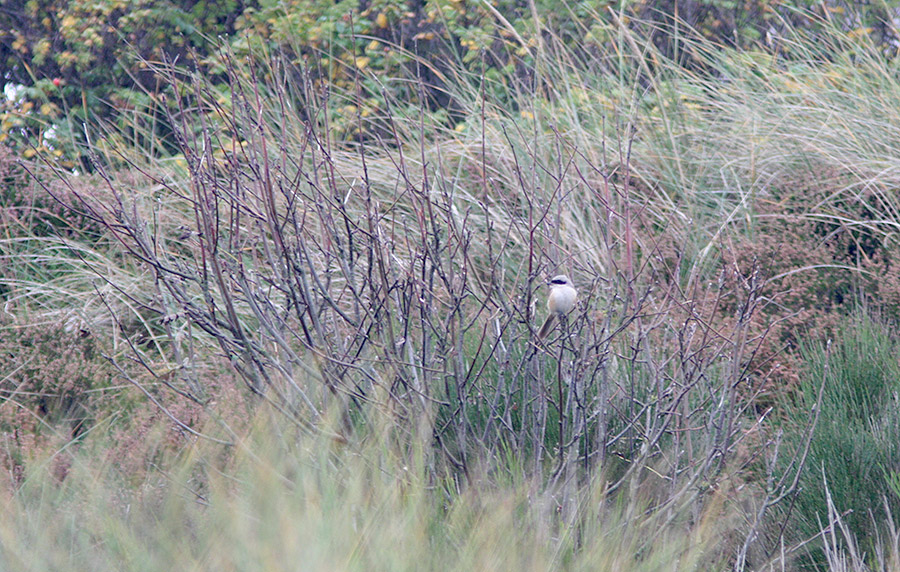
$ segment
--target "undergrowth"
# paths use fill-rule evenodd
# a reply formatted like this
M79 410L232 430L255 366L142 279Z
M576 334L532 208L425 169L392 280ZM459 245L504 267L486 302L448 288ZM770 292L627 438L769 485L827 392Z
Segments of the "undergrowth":
M875 46L824 21L813 43L800 30L782 29L790 53L723 49L677 26L666 34L691 61L670 60L633 26L617 21L610 49L574 49L546 28L532 67L503 79L477 73L463 61L421 64L404 77L378 78L359 66L338 86L326 83L306 64L270 52L243 59L224 50L220 63L229 91L186 69L144 61L166 90L172 141L132 146L112 127L83 151L92 159L90 175L0 156L11 189L4 197L1 275L8 333L50 323L53 340L102 337L97 349L63 381L4 370L5 406L31 411L45 401L44 422L77 422L56 454L20 445L0 534L9 567L100 569L225 568L303 561L313 568L608 569L778 569L815 561L859 567L896 558L892 516L896 499L871 497L894 481L894 334L873 321L847 319L860 305L879 310L890 320L900 288L893 262L897 212L893 190L896 74ZM567 273L580 293L578 306L545 341L536 337L535 324L544 317L545 279ZM439 77L455 116L432 112L422 67ZM414 101L391 100L390 80L407 82ZM123 388L98 401L81 395L111 387ZM37 364L58 350L36 344ZM380 113L366 113L365 100L379 96ZM16 546L38 547L30 565Z

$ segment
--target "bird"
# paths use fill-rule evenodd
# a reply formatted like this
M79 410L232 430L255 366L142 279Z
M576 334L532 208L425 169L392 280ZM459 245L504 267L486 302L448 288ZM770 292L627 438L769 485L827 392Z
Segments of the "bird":
M538 333L538 337L542 339L548 334L554 325L557 318L565 315L574 308L577 296L577 292L569 279L566 275L557 275L549 281L550 290L547 303L549 314Z

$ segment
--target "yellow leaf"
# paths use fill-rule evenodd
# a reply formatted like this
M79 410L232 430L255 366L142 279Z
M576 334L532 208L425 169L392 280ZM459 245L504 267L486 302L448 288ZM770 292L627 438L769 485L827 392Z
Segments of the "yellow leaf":
M31 148L24 150L23 156L27 159L34 157L36 154L36 150L32 148Z
M388 19L384 13L379 13L376 18L375 22L378 27L382 29L387 28L388 24Z
M368 64L370 62L370 58L366 57L357 57L356 60L356 67L361 70L365 68Z

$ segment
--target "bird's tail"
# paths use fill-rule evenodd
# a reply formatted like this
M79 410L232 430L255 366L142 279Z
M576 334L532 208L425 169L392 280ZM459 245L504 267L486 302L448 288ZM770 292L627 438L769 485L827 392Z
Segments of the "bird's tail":
M538 337L541 339L545 338L550 331L553 327L555 323L556 313L551 312L546 319L538 333Z

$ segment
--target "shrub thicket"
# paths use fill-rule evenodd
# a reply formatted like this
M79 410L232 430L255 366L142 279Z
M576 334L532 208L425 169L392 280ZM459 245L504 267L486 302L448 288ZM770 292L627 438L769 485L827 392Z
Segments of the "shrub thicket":
M112 340L102 357L118 380L142 393L168 427L165 447L107 456L132 470L119 491L128 499L137 485L161 486L147 466L183 468L173 478L210 509L193 511L160 495L142 516L170 505L187 528L218 522L216 510L253 498L310 509L332 502L337 509L301 526L329 526L348 505L353 529L374 515L359 511L358 475L400 474L372 495L441 531L446 522L465 530L485 514L478 491L507 486L510 514L534 514L522 543L549 545L555 556L534 553L534 562L576 565L603 548L593 538L619 538L602 523L611 516L628 527L629 566L666 567L654 544L663 537L689 540L661 545L691 564L758 568L787 565L812 535L848 527L840 544L824 545L828 563L855 546L857 536L887 529L839 513L895 478L889 470L864 486L831 454L871 443L887 467L894 453L859 421L854 443L842 443L837 428L860 420L839 416L840 392L812 409L809 391L829 376L802 367L822 358L796 352L806 339L862 340L885 356L894 339L846 322L852 308L897 298L892 246L898 210L894 193L897 87L882 37L833 11L793 13L806 27L769 13L761 20L775 41L732 50L709 40L708 18L734 8L713 1L690 13L700 32L660 16L628 20L648 6L634 1L618 12L584 3L568 17L514 5L374 2L353 13L346 3L284 3L258 9L266 18L254 34L211 48L187 67L144 55L141 65L156 86L147 106L119 106L112 121L93 121L73 143L92 173L51 162L18 164L37 182L4 195L4 309L22 323L87 324ZM544 342L533 331L544 314L544 278L567 272L580 290L579 305ZM868 354L846 350L841 357L848 388L892 368L888 359L854 366ZM138 408L124 415L132 441L111 429L109 439L139 447L155 417ZM178 539L157 530L160 563L176 553L202 559ZM260 512L259 546L282 539L266 519L287 517L275 506ZM263 473L302 497L268 496L251 482ZM150 525L141 518L131 528L112 518L125 546ZM21 383L42 383L64 403L68 394L41 371ZM826 504L806 504L822 470L825 464ZM898 552L890 540L877 540L875 560ZM23 492L16 500L23 511L44 509ZM251 444L260 438L274 454L253 457ZM725 539L700 557L711 529ZM782 407L784 393L797 396L797 409ZM278 422L247 428L248 419L272 419ZM891 401L885 397L877 410L891 417ZM53 159L50 147L28 153ZM166 457L184 447L186 461Z

